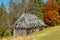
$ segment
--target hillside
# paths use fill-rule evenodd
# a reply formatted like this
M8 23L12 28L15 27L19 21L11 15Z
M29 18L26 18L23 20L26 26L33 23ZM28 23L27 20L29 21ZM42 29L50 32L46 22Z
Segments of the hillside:
M49 27L45 29L42 31L33 33L33 34L26 36L14 37L8 37L1 39L4 40L60 40L60 26L55 26L53 27Z

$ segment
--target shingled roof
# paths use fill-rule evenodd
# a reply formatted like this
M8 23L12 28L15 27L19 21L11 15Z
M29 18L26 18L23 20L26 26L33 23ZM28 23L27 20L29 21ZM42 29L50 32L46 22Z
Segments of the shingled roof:
M24 29L30 28L34 28L39 26L43 27L41 26L46 26L45 23L36 16L34 14L24 13L17 19L17 20L14 25L14 28L20 28L18 29L22 28L26 28Z

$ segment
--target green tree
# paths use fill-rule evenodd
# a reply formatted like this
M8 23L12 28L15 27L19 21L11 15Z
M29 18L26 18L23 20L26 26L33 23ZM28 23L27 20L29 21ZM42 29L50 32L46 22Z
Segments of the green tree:
M29 11L30 12L33 14L34 14L39 17L39 18L43 20L43 15L44 3L40 0L30 0L29 3L30 1L29 6L30 6Z
M1 19L0 17L0 36L3 36L4 34L4 33L6 26L6 12L5 7L3 1L0 8Z
M4 3L2 1L1 6L4 10L6 10Z

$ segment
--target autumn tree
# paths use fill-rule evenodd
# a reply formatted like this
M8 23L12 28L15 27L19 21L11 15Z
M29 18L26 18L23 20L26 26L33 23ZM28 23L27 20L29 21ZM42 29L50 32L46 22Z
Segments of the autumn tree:
M59 17L59 12L58 14L59 7L58 2L57 4L56 0L48 0L48 1L45 5L44 13L44 17L45 23L49 25L53 25L59 22L59 19L58 21Z

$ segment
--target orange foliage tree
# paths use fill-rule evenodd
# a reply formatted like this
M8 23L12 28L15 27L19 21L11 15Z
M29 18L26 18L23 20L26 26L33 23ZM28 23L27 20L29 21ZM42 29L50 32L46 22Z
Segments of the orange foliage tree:
M47 0L49 1L45 4L44 15L44 19L45 23L49 25L53 25L59 22L60 18L59 20L59 12L58 14L59 7L58 2L57 4L56 0Z

